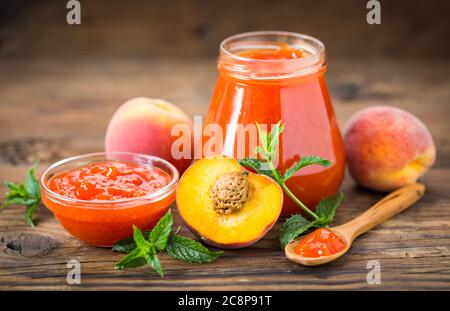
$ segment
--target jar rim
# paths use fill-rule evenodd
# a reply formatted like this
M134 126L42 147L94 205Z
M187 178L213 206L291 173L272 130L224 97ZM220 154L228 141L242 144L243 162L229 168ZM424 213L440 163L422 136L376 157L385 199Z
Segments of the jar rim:
M40 178L40 184L43 192L51 196L48 198L54 201L55 199L66 204L74 203L78 204L72 207L77 208L84 208L93 209L100 208L105 209L104 205L120 205L114 207L115 211L117 209L127 208L135 206L137 204L130 205L130 203L148 202L153 202L158 201L166 197L175 190L179 177L179 172L171 163L159 157L148 155L129 152L99 152L95 153L90 153L66 158L56 162L49 166L42 174ZM54 170L62 166L62 165L81 160L95 159L112 160L115 159L108 159L108 156L130 156L144 160L149 161L153 167L157 167L161 169L160 165L162 164L168 168L167 174L169 174L171 178L170 182L162 188L148 194L142 196L115 200L100 200L96 201L79 199L67 197L52 190L48 187L46 180L49 174Z
M303 75L317 71L325 65L325 46L321 41L314 37L304 34L294 32L282 31L251 31L237 34L226 38L220 44L220 50L219 65L225 65L226 69L232 72L233 76L248 77L250 73L251 78L260 79L273 79L274 77L283 78L294 76ZM283 59L257 59L237 54L232 49L233 44L241 45L250 42L266 42L264 41L251 41L248 39L254 39L271 38L276 39L272 42L284 42L289 43L290 39L292 45L303 52L308 52L305 56L297 58ZM268 66L277 67L284 70L289 67L292 72L279 72L272 75L268 74L267 70ZM251 72L257 64L263 66L267 72L262 71L252 75Z

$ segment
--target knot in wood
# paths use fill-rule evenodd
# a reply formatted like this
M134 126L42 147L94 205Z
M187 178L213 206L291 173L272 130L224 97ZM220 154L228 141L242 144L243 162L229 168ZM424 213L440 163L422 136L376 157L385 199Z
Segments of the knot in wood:
M248 172L244 171L238 171L223 175L217 178L211 189L211 196L215 211L220 214L229 214L242 208L248 199L249 187L247 179Z
M0 248L5 254L12 255L20 257L40 257L45 255L52 250L57 247L57 241L49 236L43 235L36 233L28 233L12 232L6 233L0 232Z

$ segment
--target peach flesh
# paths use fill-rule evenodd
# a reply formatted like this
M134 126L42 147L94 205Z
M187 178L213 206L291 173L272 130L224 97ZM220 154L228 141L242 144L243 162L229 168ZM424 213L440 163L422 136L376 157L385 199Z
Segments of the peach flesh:
M215 207L214 198L211 194L211 189L220 177L233 172L242 172L242 168L235 159L224 156L212 156L197 161L187 170L181 178L177 190L177 205L180 216L188 228L205 242L213 246L226 249L246 247L260 240L271 228L275 223L279 216L282 208L283 196L281 188L273 180L266 176L249 173L247 179L249 187L249 196L241 208L226 214L219 213Z
M118 151L139 153L157 156L167 160L173 164L182 173L190 165L192 156L188 159L174 159L171 152L172 143L179 137L171 136L171 131L173 126L179 124L186 125L192 132L193 126L191 119L178 107L166 101L158 99L142 98L134 98L121 105L113 116L108 126L105 141L105 148L106 152L113 152Z
M434 164L436 152L433 140L426 126L412 114L397 108L382 106L378 106L362 110L354 115L349 121L344 131L344 140L348 166L351 175L357 183L367 188L378 191L391 191L402 186L415 182L421 176Z

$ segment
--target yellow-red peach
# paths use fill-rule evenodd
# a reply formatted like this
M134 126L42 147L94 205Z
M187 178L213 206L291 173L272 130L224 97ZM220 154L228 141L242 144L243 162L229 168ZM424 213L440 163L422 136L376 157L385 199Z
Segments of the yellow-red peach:
M435 162L436 149L431 135L426 127L420 120L410 113L398 108L383 106L376 106L359 111L351 117L344 131L344 138L347 161L350 174L358 184L370 189L378 191L389 191L414 182L428 170Z
M170 162L182 173L190 164L192 160L192 154L190 151L188 156L181 157L181 151L172 148L172 143L180 137L172 136L172 128L176 125L181 125L188 128L192 138L193 128L193 123L186 113L176 106L164 100L139 97L129 100L119 107L111 119L106 132L105 145L106 152L132 152L158 156Z

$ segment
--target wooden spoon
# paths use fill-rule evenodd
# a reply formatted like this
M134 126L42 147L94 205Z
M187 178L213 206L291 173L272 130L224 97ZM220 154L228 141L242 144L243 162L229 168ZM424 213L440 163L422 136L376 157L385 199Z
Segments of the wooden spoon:
M302 237L291 242L285 247L285 253L288 259L299 264L309 266L314 266L324 264L333 261L346 253L352 245L354 239L378 225L382 223L416 203L423 195L425 191L425 186L419 183L415 183L401 188L389 194L365 212L356 218L342 225L328 229L336 234L346 245L345 249L337 253L328 256L312 258L302 256L296 253L295 249Z

